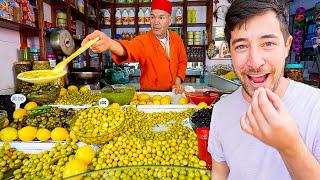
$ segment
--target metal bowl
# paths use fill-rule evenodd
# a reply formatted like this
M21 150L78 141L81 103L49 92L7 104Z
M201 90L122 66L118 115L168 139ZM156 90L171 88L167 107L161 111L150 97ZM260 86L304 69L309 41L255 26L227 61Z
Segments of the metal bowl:
M71 74L74 78L78 79L89 80L100 78L102 76L102 72L71 72Z

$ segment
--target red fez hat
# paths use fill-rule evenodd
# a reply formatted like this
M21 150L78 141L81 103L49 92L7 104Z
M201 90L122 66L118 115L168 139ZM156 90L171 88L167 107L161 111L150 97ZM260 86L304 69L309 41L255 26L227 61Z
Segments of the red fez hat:
M170 15L172 12L172 6L171 2L170 2L167 0L152 0L151 9L152 10L157 9L165 11L169 13Z

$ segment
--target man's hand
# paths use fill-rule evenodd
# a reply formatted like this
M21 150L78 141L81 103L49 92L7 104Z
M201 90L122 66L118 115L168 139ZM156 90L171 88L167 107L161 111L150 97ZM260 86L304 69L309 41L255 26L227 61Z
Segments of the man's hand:
M181 84L181 80L180 77L177 77L175 83L172 87L172 88L176 94L182 94L184 90L184 86Z
M271 146L275 148L281 152L285 152L294 148L293 144L301 144L301 139L297 125L295 123L291 117L287 109L281 100L279 96L274 93L268 89L260 88L254 92L251 104L248 109L246 113L242 116L240 121L242 129L249 134L253 135L255 137L266 144Z
M97 37L101 38L100 39L100 40L96 42L96 43L91 46L92 51L94 52L101 53L110 49L112 44L113 40L104 33L100 31L96 30L94 32L90 34L82 41L81 46L85 45L88 41L95 39Z

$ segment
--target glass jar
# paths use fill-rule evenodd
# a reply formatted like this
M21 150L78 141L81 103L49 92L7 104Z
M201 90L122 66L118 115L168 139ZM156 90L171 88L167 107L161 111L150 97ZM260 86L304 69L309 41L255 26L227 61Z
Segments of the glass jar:
M48 61L36 61L34 62L33 63L33 70L47 70L51 69L51 68Z
M51 68L54 68L56 65L56 56L53 54L48 54L47 57L48 60Z
M301 82L303 81L303 77L304 65L302 64L286 64L285 67L285 77L287 77L291 79L296 81Z
M30 51L31 60L34 61L39 61L40 51L40 49L38 48L30 48L30 49L29 53Z
M20 47L20 56L19 60L22 61L30 61L30 57L29 50L28 46L24 45Z
M7 118L8 116L6 111L4 110L0 110L0 128L1 130L4 126L6 122L7 120L8 122Z

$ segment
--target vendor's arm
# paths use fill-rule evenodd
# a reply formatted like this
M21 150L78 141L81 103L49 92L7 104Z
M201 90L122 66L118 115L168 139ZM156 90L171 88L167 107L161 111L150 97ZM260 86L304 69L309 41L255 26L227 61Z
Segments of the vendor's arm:
M318 161L320 157L315 157L308 149L304 143L299 133L299 130L296 124L290 115L287 109L281 100L280 97L268 89L259 88L261 89L256 90L252 98L252 102L247 111L241 118L241 126L244 131L252 135L264 143L277 149L283 160L293 180L294 179L320 179L320 165ZM315 148L319 149L320 144ZM319 155L319 150L318 151L315 155Z
M120 43L114 40L109 37L104 33L100 31L97 30L87 36L82 42L81 44L82 46L87 43L87 42L96 38L97 37L101 38L96 43L91 46L91 49L95 52L96 52L100 53L105 51L110 50L110 52L120 57L125 57L126 55L126 51Z
M229 168L226 162L225 161L219 162L218 162L213 159L212 158L212 162L211 179L214 180L227 180L229 173Z
M181 93L183 92L183 88L182 83L184 81L185 77L186 70L187 64L187 56L185 48L183 43L181 39L180 40L178 52L179 54L178 63L178 67L177 76L174 84L172 88L176 90L174 91L177 93Z

